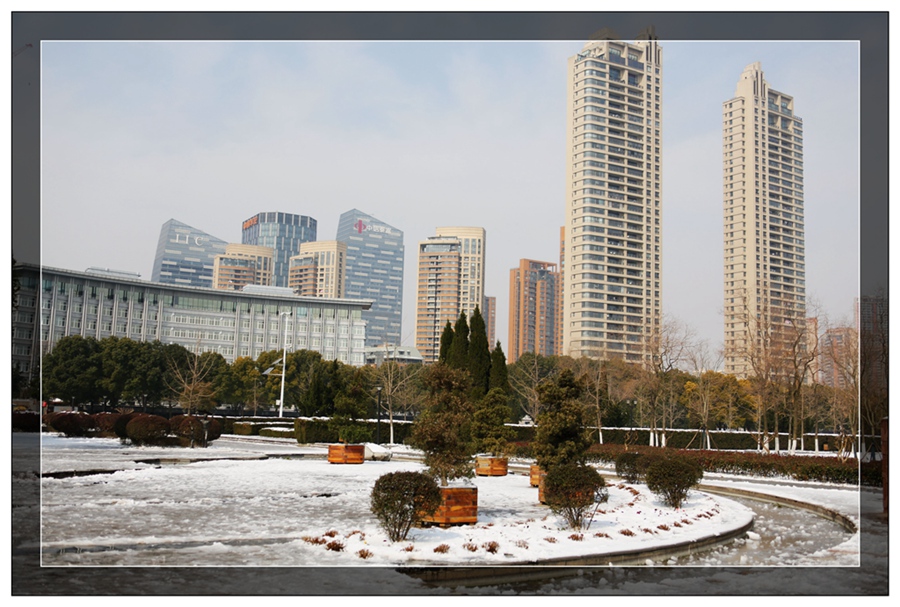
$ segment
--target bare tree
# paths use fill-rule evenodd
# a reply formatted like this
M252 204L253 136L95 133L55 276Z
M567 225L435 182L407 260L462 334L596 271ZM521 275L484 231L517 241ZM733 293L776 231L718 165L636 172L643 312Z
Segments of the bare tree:
M705 339L695 343L693 347L688 350L687 355L691 370L695 376L696 381L687 382L685 389L688 397L687 402L696 419L700 422L704 449L711 449L709 428L716 387L716 369L720 367L723 357L721 352L712 353Z
M190 415L193 411L207 409L216 393L210 376L214 370L216 360L212 357L206 357L188 352L185 361L179 361L169 358L168 363L170 375L166 381L168 387L176 397L186 415ZM195 348L199 353L200 347L199 340Z
M389 443L394 445L394 415L400 410L404 409L409 402L403 398L403 394L408 394L410 388L423 368L422 365L403 365L393 360L387 360L375 369L374 383L382 388L380 402L381 410L387 413L389 425Z

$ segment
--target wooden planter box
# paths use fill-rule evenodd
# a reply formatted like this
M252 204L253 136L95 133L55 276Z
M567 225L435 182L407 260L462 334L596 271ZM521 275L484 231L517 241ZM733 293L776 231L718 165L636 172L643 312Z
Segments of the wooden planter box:
M361 444L333 444L328 446L328 462L335 464L362 464L365 460L365 446Z
M428 525L449 526L454 525L473 524L477 523L477 487L441 487L442 503L433 516L423 517L422 523Z
M530 465L530 485L533 487L539 487L542 477L546 476L546 472L542 470L539 466L535 465Z
M504 457L476 457L476 461L475 472L477 476L506 476L508 473L508 459Z

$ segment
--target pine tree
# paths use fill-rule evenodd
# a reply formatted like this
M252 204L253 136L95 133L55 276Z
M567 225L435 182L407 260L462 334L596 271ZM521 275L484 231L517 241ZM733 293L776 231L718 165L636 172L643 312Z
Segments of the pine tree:
M512 395L511 388L508 379L508 370L505 355L498 340L495 347L491 354L491 362L489 384L489 389L499 388L508 396Z
M450 321L448 320L445 326L440 339L439 362L447 364L454 335L453 328Z
M469 337L469 329L466 317L465 312L461 312L453 330L453 337L448 356L448 366L454 369L467 370L468 366L467 361L468 357Z
M484 320L477 305L471 318L468 353L468 368L472 381L473 386L471 395L474 400L482 398L487 392L490 378L491 358Z

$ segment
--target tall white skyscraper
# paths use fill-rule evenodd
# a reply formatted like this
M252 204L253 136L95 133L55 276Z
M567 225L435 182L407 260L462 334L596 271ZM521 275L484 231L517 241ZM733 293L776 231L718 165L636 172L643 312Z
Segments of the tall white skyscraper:
M661 232L662 50L650 30L633 43L610 39L592 39L568 62L567 167L563 305L561 319L563 354L599 358L621 357L632 362L650 362L661 320L662 236Z
M764 77L760 62L747 65L738 81L734 98L723 103L724 231L724 262L725 372L743 377L760 373L760 365L771 367L766 373L774 373L779 351L786 356L794 338L804 332L805 314L805 259L803 193L803 121L794 114L794 98L770 88Z
M484 306L485 255L486 249L486 232L484 228L478 227L438 227L435 235L442 238L455 237L460 241L460 252L461 258L459 292L459 311L465 313L470 318L477 306L483 314Z

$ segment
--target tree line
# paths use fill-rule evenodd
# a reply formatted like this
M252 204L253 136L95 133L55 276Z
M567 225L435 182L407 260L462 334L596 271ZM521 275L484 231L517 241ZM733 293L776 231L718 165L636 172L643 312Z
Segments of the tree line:
M579 401L596 429L595 441L602 442L602 428L650 428L651 446L665 446L672 430L692 428L701 430L705 447L712 447L710 429L740 429L756 432L761 446L782 439L781 448L804 448L802 435L820 432L843 432L854 438L859 430L859 380L852 365L854 351L832 353L839 369L846 369L848 379L841 388L774 377L740 379L713 369L719 364L703 344L696 344L676 328L664 331L651 365L632 364L620 358L549 356L527 353L508 366L500 342L489 350L483 317L477 307L471 317L461 313L454 326L448 321L441 336L439 362L469 376L469 399L476 403L495 387L507 395L513 423L526 416L536 421L542 409L542 385L557 381L562 372L570 373L580 385ZM284 371L284 408L305 416L340 416L355 419L377 416L379 406L393 429L393 420L401 413L417 414L428 393L421 379L423 365L402 365L390 360L377 367L354 367L307 350L290 351L283 362L281 349L261 353L256 359L242 356L230 364L217 352L194 354L182 346L112 337L101 339L75 336L63 338L43 361L44 395L75 405L103 408L179 405L186 411L210 411L223 404L237 411L253 414L272 408L280 397L282 367ZM800 444L788 444L797 436Z

